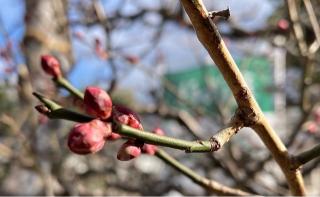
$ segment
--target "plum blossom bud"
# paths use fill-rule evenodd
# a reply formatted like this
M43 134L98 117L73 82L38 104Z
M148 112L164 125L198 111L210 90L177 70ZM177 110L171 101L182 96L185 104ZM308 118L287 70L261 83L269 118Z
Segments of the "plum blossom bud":
M95 41L95 52L98 57L103 60L105 60L109 58L109 55L103 47L100 39L98 38L96 38Z
M157 146L156 145L148 144L144 144L142 148L142 152L146 154L153 155L154 155L157 150ZM153 132L154 133L158 135L164 136L162 135L164 135L164 131L160 128L158 127L154 129Z
M318 127L316 123L312 121L308 121L306 124L306 129L308 133L313 134L317 132L318 131Z
M150 144L144 144L144 146L142 148L142 152L146 154L153 155L154 155L157 150L157 146Z
M68 141L68 146L71 151L78 154L88 154L97 152L102 149L105 143L105 139L111 134L111 125L104 122L98 119L95 119L87 123L80 123L75 125L69 134Z
M114 141L119 139L122 138L120 134L112 132L110 136L107 137L107 140Z
M44 105L40 104L42 105L39 105L35 106L35 109L41 114L46 115L50 113L50 112L49 108Z
M158 135L164 136L165 134L165 132L160 128L158 127L154 129L153 132L154 133Z
M135 112L128 108L121 106L117 105L113 107L112 116L114 121L121 123L140 130L144 130L143 129L142 125L138 116ZM130 139L124 144L120 148L118 153L117 158L122 161L127 161L137 157L141 154L141 149L145 143L141 141L134 139Z
M111 116L112 108L112 101L110 97L107 92L98 87L97 87L90 86L86 88L84 96L84 102L85 108L88 114L89 114L102 119L107 119Z
M123 106L117 105L116 104L113 108L113 110L112 115L114 120L118 122L140 130L143 130L143 127L140 120L138 116L135 112L128 108Z
M277 24L277 27L281 30L287 30L289 27L289 22L285 19L280 19Z
M140 145L138 145L136 141L132 140L128 140L127 142L123 144L119 150L117 155L117 159L121 161L127 161L137 157L141 154L141 150Z
M52 76L53 78L57 78L62 76L61 71L61 66L59 61L54 57L50 55L42 55L41 58L41 64L42 68L47 74Z
M126 55L124 58L131 64L138 64L140 60L138 56L130 55Z

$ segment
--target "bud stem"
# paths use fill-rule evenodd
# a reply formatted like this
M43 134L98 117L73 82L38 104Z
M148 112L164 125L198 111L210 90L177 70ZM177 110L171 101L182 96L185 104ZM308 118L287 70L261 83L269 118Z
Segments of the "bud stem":
M169 147L177 149L184 150L188 153L195 152L208 152L217 151L213 148L216 146L216 142L212 140L203 141L197 140L199 141L190 141L178 139L166 136L161 136L153 133L132 128L126 125L120 124L115 123L118 127L115 132L122 135L142 140L147 143L156 145ZM32 93L51 110L47 117L54 119L64 119L72 121L81 122L88 122L94 118L75 112L71 111L67 109L63 108L52 100L46 98L38 93Z
M53 78L53 80L57 85L59 87L65 88L65 89L78 98L82 100L83 100L84 96L84 94L76 88L67 80L64 77L60 76L62 77Z
M203 186L203 187L207 188L213 192L214 192L221 195L225 195L234 196L232 195L240 196L244 196L253 195L251 194L241 190L232 188L222 185L214 180L210 180L205 177L203 177L198 174L194 171L181 163L164 151L165 150L158 149L155 154L155 155L167 164L174 168L189 178L196 183Z

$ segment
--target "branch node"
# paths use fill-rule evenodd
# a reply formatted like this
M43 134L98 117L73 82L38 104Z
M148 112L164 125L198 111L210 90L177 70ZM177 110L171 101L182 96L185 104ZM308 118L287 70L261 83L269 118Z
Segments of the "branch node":
M212 11L208 13L208 17L212 19L213 19L217 16L225 18L227 20L229 19L230 15L230 11L229 6L227 9L218 11Z
M213 152L219 150L221 148L221 144L220 143L215 137L211 137L209 140L210 144L211 144L211 148L210 151Z
M255 111L250 107L239 107L236 112L236 117L242 122L245 127L250 127L254 125L258 122L259 118L259 117Z
M296 171L301 169L301 165L296 157L292 155L290 155L289 158L290 162L289 169L291 171Z

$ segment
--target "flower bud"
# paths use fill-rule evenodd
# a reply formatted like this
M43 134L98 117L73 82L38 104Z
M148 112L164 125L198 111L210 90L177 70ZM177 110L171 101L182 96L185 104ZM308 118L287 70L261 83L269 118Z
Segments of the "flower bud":
M113 111L112 115L114 120L118 122L140 130L143 130L143 127L140 120L138 116L135 112L128 108L121 106L117 105L113 107Z
M130 55L126 55L124 58L131 64L135 64L139 63L140 60L138 56Z
M106 119L110 117L111 116L112 108L112 101L108 93L98 87L96 87L90 86L86 88L84 96L84 103L87 113L94 116L102 119Z
M144 146L142 148L142 152L146 154L153 155L154 155L157 150L157 146L156 146L152 144L144 144Z
M317 126L316 122L310 121L306 122L308 123L304 123L306 124L306 128L307 132L313 134L317 132L318 130L318 124Z
M46 115L50 113L50 112L49 108L44 105L40 104L42 105L39 105L35 106L35 109L41 114Z
M107 137L107 140L114 141L119 139L122 138L120 134L112 132L110 136Z
M105 143L105 139L111 134L111 125L105 123L98 119L95 119L87 123L80 123L75 125L69 134L68 141L68 146L71 151L78 154L88 154L97 152L102 149Z
M153 132L154 133L158 135L164 136L165 135L164 131L160 128L158 127L154 129Z
M42 68L47 74L52 76L53 78L57 78L61 76L62 76L61 71L61 67L59 61L54 57L50 55L44 55L42 56L41 57L41 64Z
M289 23L286 19L280 19L277 24L277 26L279 29L284 31L288 29L290 24Z
M137 144L136 141L132 140L128 140L127 142L123 144L119 150L117 155L117 159L121 161L127 161L137 157L141 154L141 150L140 145Z

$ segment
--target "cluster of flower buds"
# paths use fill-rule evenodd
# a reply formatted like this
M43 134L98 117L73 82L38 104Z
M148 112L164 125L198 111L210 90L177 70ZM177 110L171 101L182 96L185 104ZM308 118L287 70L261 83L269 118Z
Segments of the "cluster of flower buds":
M112 127L112 122L115 122L127 125L136 129L143 130L143 127L137 114L129 108L118 105L113 105L110 97L107 92L97 87L90 86L86 88L84 96L84 106L88 114L89 114L96 118L90 122L77 124L74 126L69 135L68 141L68 145L71 151L78 154L87 154L94 153L102 149L106 141L112 141L121 138L121 135L115 132L117 128L116 126ZM145 144L143 141L135 139L128 139L120 148L117 155L117 158L122 161L127 161L137 157L143 153L154 155L157 148L155 145ZM158 128L153 131L159 135L163 135L163 131Z
M77 123L71 130L68 137L68 146L71 151L77 154L86 154L95 153L101 150L107 141L114 141L123 137L116 132L117 127L113 123L124 124L139 130L143 130L143 127L137 114L129 108L118 105L113 105L112 100L107 92L98 87L90 86L85 89L83 102L83 106L88 115L95 117L92 121L84 123ZM157 148L155 145L147 144L140 140L134 139L128 139L120 148L117 155L117 158L122 161L130 160L137 157L142 153L153 155L155 154ZM45 55L41 57L41 64L44 71L54 78L61 77L60 63L57 59L49 55ZM40 113L45 114L49 112L42 106L37 106L37 109ZM163 131L158 128L153 131L159 135L163 135Z

